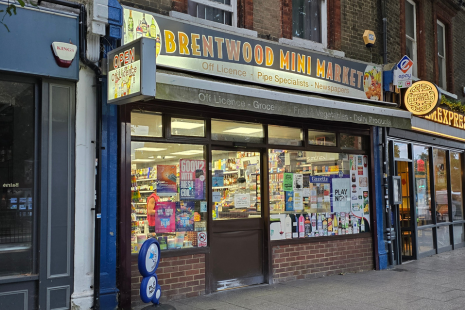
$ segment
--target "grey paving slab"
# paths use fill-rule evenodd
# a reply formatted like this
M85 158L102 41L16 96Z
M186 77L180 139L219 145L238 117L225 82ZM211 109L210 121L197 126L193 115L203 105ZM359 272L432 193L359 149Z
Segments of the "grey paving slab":
M252 310L295 310L295 308L275 303L264 301L263 302L253 305L247 306L247 309Z
M422 299L414 301L413 301L407 304L407 309L412 310L440 310L459 309L463 309L463 305L461 306L460 306L456 304L439 301L428 299Z

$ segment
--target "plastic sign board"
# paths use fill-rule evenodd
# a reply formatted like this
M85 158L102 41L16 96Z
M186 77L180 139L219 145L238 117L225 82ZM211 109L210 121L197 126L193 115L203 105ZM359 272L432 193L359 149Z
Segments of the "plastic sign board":
M413 84L406 92L404 98L404 102L406 109L416 116L420 116L425 115L429 113L435 109L438 103L440 97L437 87L433 84L427 81L420 81Z
M207 236L206 232L198 232L197 238L198 246L199 247L206 247L207 245Z
M70 67L75 57L77 50L77 46L73 44L69 43L57 42L53 42L51 46L54 57L59 67L67 68Z
M154 304L159 304L159 300L161 295L161 288L158 283L158 279L156 273L160 260L160 247L158 241L154 238L150 238L144 242L139 252L138 259L138 268L140 273L143 277L140 287L140 296L142 301L146 303L152 302Z
M393 82L394 86L397 86L397 88L407 88L411 86L412 84L412 68L414 63L413 62L406 54L399 62L396 67L394 71L394 78Z
M108 71L108 75L107 92L109 104L124 104L132 102L154 98L156 89L156 58L155 41L145 38L141 38L119 48L115 49L108 53L107 63Z
M382 67L378 65L349 60L313 51L293 47L266 40L235 34L210 27L192 24L150 12L127 7L124 7L124 33L123 40L125 44L141 38L149 38L156 43L156 57L157 66L204 74L212 76L307 92L325 94L349 98L368 99L375 102L382 100Z

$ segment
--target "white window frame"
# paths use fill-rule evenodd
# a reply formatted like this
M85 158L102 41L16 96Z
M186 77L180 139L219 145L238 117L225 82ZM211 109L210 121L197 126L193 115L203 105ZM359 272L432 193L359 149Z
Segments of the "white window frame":
M439 20L438 19L436 24L441 26L443 30L443 43L442 41L444 54L442 57L439 53L439 45L438 48L438 70L439 68L439 61L441 61L443 66L442 75L443 76L439 76L440 81L442 81L442 83L441 88L446 89L447 89L447 66L446 57L447 53L446 48L446 42L445 44L446 38L446 27L444 23L443 23Z
M412 42L412 52L413 58L412 60L414 63L412 70L412 73L414 77L418 77L418 73L417 68L418 68L417 61L418 57L417 56L417 39L416 18L416 4L414 1L410 0L406 0L406 2L409 2L413 7L413 16L414 34L414 38L412 38L406 34L406 40L408 40ZM405 19L407 19L407 16L405 16ZM405 26L404 24L405 28L406 30L406 24Z
M237 27L237 0L230 0L230 5L228 5L213 1L209 0L188 0L196 3L199 4L211 7L222 10L222 11L231 12L231 19L232 27ZM195 17L199 19L201 18Z

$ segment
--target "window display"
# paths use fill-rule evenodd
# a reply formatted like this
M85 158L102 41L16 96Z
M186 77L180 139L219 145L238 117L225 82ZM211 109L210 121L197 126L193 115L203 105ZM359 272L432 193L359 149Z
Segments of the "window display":
M367 155L351 155L347 154L284 150L273 149L269 151L270 227L271 240L339 235L355 234L369 231L370 206L369 199L368 160Z
M207 171L203 145L137 142L131 142L131 148L132 165L131 170L132 176L131 189L132 193L131 210L132 227L131 232L131 248L133 253L137 253L146 239L151 237L159 239L160 250L188 248L207 245L198 243L199 232L206 232L207 201L206 182Z
M252 218L261 217L260 156L260 152L212 151L212 197L213 207L212 211L214 220L239 219Z
M34 115L35 111L34 98L34 84L0 81L0 182L1 186L0 191L0 276L7 276L32 273L32 237L35 208L34 203L34 152L35 148L34 135Z

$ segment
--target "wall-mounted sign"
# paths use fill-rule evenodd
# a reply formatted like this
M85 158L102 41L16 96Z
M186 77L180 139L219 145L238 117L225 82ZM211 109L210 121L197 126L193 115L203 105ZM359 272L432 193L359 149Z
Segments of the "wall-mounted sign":
M125 29L124 40L125 44L142 37L151 38L156 43L157 65L255 83L309 92L328 94L338 96L367 99L377 101L382 99L382 67L377 65L369 64L333 57L308 50L300 49L268 41L237 35L179 21L146 11L141 11L125 7L124 12Z
M156 72L155 41L145 38L141 38L114 50L108 53L108 82L107 91L109 104L124 104L136 101L144 100L155 97L156 83Z
M412 68L414 63L413 62L406 54L398 63L395 69L394 68L393 83L397 88L407 88L411 86L412 84Z
M438 103L439 98L440 98L438 89L435 85L427 81L420 81L413 84L406 92L404 98L404 102L406 109L414 115L419 116L425 115L429 113L435 109Z
M70 67L75 57L77 50L77 46L73 44L69 43L59 42L53 42L51 46L54 57L59 67L67 68Z

